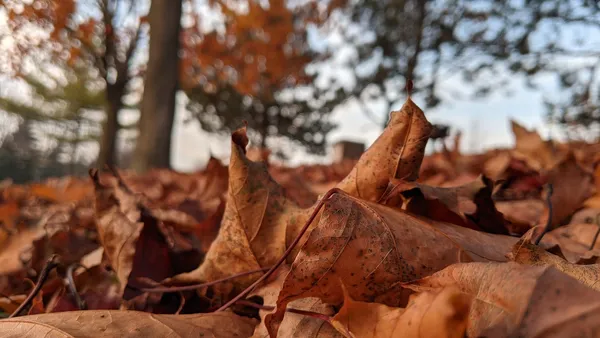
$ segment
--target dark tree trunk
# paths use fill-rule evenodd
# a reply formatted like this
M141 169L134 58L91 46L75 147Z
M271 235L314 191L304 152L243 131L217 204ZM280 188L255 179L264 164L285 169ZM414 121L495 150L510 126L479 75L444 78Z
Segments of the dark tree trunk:
M175 102L178 85L178 58L180 23L182 8L182 0L153 0L149 14L150 36L149 56L144 88L139 125L139 134L133 160L133 168L140 173L152 168L168 168L170 164L171 135L175 112Z
M122 97L124 93L125 85L119 83L117 84L107 84L106 94L107 102L105 113L106 117L103 126L99 155L97 161L97 167L102 168L106 165L112 166L116 164L117 141L117 137L119 129L118 116L119 112L122 107Z

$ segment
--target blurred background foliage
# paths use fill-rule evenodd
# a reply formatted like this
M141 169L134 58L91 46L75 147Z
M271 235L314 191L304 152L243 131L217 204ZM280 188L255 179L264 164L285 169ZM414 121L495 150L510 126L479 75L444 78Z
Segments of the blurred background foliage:
M358 104L366 117L384 128L389 111L406 99L406 78L414 82L413 93L429 107L444 105L448 95L469 100L503 90L516 77L523 77L530 88L537 88L536 78L551 76L561 85L561 98L549 95L545 101L548 120L561 126L569 136L576 130L597 130L600 124L598 80L600 44L592 38L600 33L600 6L596 1L572 0L519 1L483 0L298 0L0 0L0 12L8 20L0 29L0 108L6 122L0 132L0 177L22 182L51 176L83 174L88 166L120 165L142 172L153 168L170 166L172 133L177 93L185 93L186 123L197 123L208 133L227 133L247 122L253 144L285 157L279 140L287 140L314 154L323 154L327 146L327 135L336 127L330 112L350 101ZM450 74L461 74L463 86L450 93L439 90L439 82ZM18 128L7 128L8 120L17 121Z

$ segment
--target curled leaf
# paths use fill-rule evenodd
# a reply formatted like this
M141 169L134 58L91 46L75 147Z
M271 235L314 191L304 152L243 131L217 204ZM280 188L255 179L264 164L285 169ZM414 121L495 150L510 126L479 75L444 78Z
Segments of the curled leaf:
M281 337L318 338L342 337L327 321L300 314L288 312L279 328L276 336ZM286 276L289 271L289 267L283 266L272 276L270 281L249 295L250 298L261 297L264 305L270 306L274 305ZM296 300L290 303L289 308L308 311L328 315L333 315L334 311L333 307L323 303L317 298L311 298L309 297ZM268 337L268 332L264 322L264 317L271 311L262 310L258 311L262 321L254 332L253 338Z
M432 130L432 126L426 119L421 109L409 98L399 111L391 113L390 122L379 137L373 144L361 157L351 172L337 187L354 196L370 201L377 201L384 194L391 179L401 179L414 182L418 177L419 169L423 159L426 144Z
M461 338L465 336L469 309L471 301L470 297L452 286L437 292L426 292L412 296L406 308L394 308L382 304L354 301L346 293L343 306L332 320L333 325L343 333L349 332L354 338L377 338L400 337L415 338L424 337Z
M587 286L600 291L600 283L597 282L600 280L600 264L578 265L570 263L562 258L552 254L533 244L527 240L520 240L514 247L509 257L512 261L522 264L538 266L551 266L564 273L571 276Z
M286 250L288 243L292 241L308 215L293 202L286 197L284 191L270 176L264 163L250 161L244 153L248 142L245 127L232 133L231 157L229 165L229 180L228 197L219 233L211 245L202 264L193 271L176 276L168 283L192 283L213 281L239 273L271 266ZM227 283L221 283L215 287L216 297L227 298L233 292L237 293L253 282L258 274L239 278Z
M381 199L380 203L387 205L399 207L412 213L427 217L438 221L447 222L475 229L481 229L487 232L493 233L508 234L506 225L503 216L496 208L492 199L493 183L484 176L479 176L476 180L460 186L452 187L435 187L415 182L397 181Z
M338 281L343 280L352 298L361 301L375 301L393 306L405 305L409 293L398 284L429 275L454 263L469 261L506 261L505 256L517 239L506 236L488 234L445 223L426 221L400 211L342 194L334 194L325 204L320 220L297 255L277 300L277 311L266 319L270 332L276 332L279 321L283 318L283 311L289 302L306 297L320 297L326 304L342 304L343 297Z
M453 265L431 276L402 285L418 292L440 290L449 286L456 286L462 292L474 298L469 315L468 336L503 337L557 337L574 336L576 332L589 332L600 328L598 320L600 313L600 293L580 283L575 279L549 266L528 266L510 263L465 263Z
M581 166L577 161L573 153L571 152L547 173L547 182L553 185L553 193L551 198L552 204L551 226L554 228L560 225L577 210L583 207L584 202L595 192L593 173ZM540 220L538 224L545 224L548 217L548 208Z
M149 313L133 311L105 310L89 310L25 316L0 321L0 336L39 337L96 337L100 336L109 337L138 337L142 338L151 337L197 337L206 336L222 338L237 337L248 337L252 334L256 321L248 318L238 316L229 312L205 314L177 315L157 315Z

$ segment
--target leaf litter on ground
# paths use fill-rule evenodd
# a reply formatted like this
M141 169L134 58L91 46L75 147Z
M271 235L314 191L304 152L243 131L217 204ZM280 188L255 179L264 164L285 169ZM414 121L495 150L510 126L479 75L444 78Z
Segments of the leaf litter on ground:
M597 261L600 173L595 145L546 142L537 133L512 122L516 147L473 155L461 154L459 133L451 147L425 157L425 147L433 128L419 107L409 98L400 110L391 113L388 126L358 161L290 168L270 162L268 149L249 149L245 127L232 132L229 166L212 158L204 170L187 174L162 169L140 175L124 170L92 171L90 179L65 178L18 186L7 181L0 184L0 309L7 318L0 323L0 335L93 337L97 336L192 337L207 335L218 337L592 337L597 336L600 302ZM57 253L61 256L56 269L48 270L46 262ZM550 196L543 187L549 184L554 188Z

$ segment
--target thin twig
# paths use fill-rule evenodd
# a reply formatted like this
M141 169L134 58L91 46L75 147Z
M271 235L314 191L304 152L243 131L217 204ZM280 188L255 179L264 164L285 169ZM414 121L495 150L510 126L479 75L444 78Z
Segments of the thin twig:
M144 292L177 292L193 290L199 289L205 287L211 286L217 284L237 278L249 275L256 273L267 271L273 267L264 267L266 268L255 269L257 270L248 271L240 273L217 280L205 283L184 286L164 287L144 288L139 289Z
M107 168L115 178L117 181L120 187L124 189L127 193L131 194L135 194L133 192L125 182L115 166L110 165L106 165Z
M414 87L414 83L413 83L412 79L407 79L406 81L406 85L407 97L410 98Z
M268 278L273 272L281 266L288 256L298 243L313 221L326 201L335 193L341 193L342 191L336 187L326 192L316 205L312 213L299 233L284 253L275 264L265 274L239 294L214 312L223 311L236 302L247 295L249 293L258 285Z
M589 249L589 250L593 250L594 247L598 237L600 233L600 214L599 212L596 216L595 224L596 224L598 228L594 236L590 246Z
M291 309L287 308L286 312L294 313L311 317L319 319L327 322L331 322L331 317L327 315L319 313L304 310L296 309ZM240 300L235 303L237 304L252 307L261 310L271 311L275 309L275 306L262 305L246 300Z
M174 313L177 315L179 315L183 309L185 305L186 301L185 294L184 296L183 292L179 292L180 300L180 304L178 310Z
M550 230L552 221L552 216L553 208L551 199L553 192L553 185L549 182L547 189L547 196L546 200L548 207L548 218L545 226L542 233L539 235L534 244L538 245L545 234Z
M12 318L18 316L25 308L29 306L35 297L37 295L48 278L51 271L59 265L58 260L58 255L53 255L49 258L41 272L36 284L31 292L23 302L8 318Z
M73 298L77 306L81 310L86 310L87 306L84 300L82 300L78 292L74 281L73 274L75 270L80 267L86 268L79 263L74 263L69 265L66 272L66 285L69 292Z

